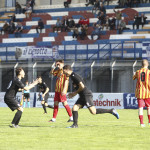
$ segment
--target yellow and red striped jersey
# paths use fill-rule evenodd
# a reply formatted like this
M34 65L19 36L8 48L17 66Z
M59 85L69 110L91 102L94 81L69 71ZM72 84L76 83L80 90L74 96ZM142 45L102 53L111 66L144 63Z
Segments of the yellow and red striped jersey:
M61 93L63 91L65 82L67 80L69 80L69 77L65 77L67 76L63 73L63 69L59 70L55 70L53 73L54 76L57 76L56 83L55 92L60 92Z
M133 80L137 79L135 94L136 97L140 99L150 98L150 70L146 68L142 68L139 70L137 70L135 75L133 76Z

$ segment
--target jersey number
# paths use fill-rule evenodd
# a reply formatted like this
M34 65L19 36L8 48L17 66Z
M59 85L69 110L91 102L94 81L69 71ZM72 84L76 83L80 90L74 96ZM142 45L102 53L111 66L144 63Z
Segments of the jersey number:
M11 87L12 83L12 82L11 80L7 88L8 89Z
M145 81L145 72L142 72L141 75L141 80L142 82Z

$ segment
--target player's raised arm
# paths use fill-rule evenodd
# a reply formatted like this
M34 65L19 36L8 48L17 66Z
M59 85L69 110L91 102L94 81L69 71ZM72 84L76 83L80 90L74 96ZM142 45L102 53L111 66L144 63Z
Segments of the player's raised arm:
M24 87L24 90L29 90L34 87L35 87L35 84L36 86L39 82L39 79L36 79L35 81L28 86Z

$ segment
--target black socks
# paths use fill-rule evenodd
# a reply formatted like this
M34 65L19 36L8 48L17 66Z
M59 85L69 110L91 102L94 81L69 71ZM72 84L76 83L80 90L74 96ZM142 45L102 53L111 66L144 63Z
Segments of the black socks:
M13 119L12 124L18 125L22 115L22 111L18 110L15 115Z
M114 109L104 109L98 108L100 109L96 109L96 114L108 113L112 113L112 110Z
M45 113L47 113L45 104L42 104L43 108Z
M75 125L79 124L78 123L78 111L72 111L73 117L74 126Z

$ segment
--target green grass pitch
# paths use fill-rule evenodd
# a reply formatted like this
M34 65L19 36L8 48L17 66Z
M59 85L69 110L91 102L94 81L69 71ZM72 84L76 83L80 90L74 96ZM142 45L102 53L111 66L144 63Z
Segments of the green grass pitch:
M150 145L150 126L148 128L146 111L144 111L144 121L147 126L145 128L141 128L139 125L138 115L137 110L118 110L120 115L120 119L118 120L110 114L91 115L87 109L83 109L79 111L79 128L71 129L65 128L73 123L67 123L68 118L69 119L65 109L59 109L58 117L57 118L57 122L53 123L47 121L51 119L53 111L52 109L47 109L49 114L43 114L42 108L25 108L22 118L20 122L20 128L9 128L8 124L9 125L14 115L14 112L11 112L9 108L0 108L0 150L148 150Z

